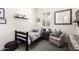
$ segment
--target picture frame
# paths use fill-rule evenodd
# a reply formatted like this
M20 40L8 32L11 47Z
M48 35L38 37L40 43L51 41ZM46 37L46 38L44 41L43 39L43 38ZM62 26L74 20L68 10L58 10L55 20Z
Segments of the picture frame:
M37 18L37 22L40 22L40 18Z
M0 24L6 24L6 19L0 19Z
M5 12L4 8L0 8L0 19L4 19L5 17Z
M0 24L6 24L5 13L5 9L4 8L0 8Z
M57 25L71 25L72 23L72 9L65 9L67 10L63 10L54 12L54 24Z

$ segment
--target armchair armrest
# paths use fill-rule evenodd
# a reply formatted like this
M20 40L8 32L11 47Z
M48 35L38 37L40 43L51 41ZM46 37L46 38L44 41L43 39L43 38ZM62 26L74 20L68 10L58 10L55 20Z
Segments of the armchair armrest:
M57 37L51 36L49 36L49 39L52 39L56 41L60 41L62 39Z
M59 38L63 38L65 34L63 32L59 37Z

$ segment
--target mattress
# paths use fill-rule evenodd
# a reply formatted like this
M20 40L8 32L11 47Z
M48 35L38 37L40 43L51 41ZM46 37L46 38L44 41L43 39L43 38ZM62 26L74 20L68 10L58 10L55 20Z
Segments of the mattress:
M41 37L40 33L38 32L29 32L28 35L28 45L31 45L31 41L32 42L36 41L39 37Z

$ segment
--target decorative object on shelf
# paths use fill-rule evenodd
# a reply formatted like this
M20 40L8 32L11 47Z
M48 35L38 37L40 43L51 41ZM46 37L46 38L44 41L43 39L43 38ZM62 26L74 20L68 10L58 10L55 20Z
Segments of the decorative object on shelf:
M76 14L76 20L71 23L77 23L79 27L79 10L77 10L75 14Z
M0 24L6 24L5 13L5 9L4 8L0 8Z
M16 18L25 19L29 19L25 17L27 16L26 15L18 14L17 14L13 17Z
M68 10L63 10L54 12L54 24L57 25L68 25L72 24L72 9L66 9Z

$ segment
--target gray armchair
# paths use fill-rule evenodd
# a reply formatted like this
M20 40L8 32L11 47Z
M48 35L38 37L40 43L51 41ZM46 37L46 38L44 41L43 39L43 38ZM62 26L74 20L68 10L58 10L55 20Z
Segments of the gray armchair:
M63 46L64 44L64 34L63 32L60 36L59 34L59 37L56 37L50 34L49 38L49 42L59 47Z

